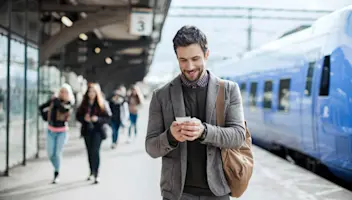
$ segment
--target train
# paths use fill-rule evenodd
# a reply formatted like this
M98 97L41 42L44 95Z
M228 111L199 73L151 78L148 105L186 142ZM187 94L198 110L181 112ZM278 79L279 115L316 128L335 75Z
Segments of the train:
M254 143L271 150L279 151L295 162L303 162L312 169L321 164L326 167L336 176L348 182L352 182L352 4L319 18L307 28L279 38L244 54L242 58L227 61L213 69L214 73L224 79L236 82L240 88L245 118L252 136Z

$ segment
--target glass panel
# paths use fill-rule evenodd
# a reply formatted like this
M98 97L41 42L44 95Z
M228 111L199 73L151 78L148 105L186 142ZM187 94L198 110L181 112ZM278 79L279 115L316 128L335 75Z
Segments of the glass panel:
M315 62L310 62L309 64L307 76L306 81L306 85L305 90L304 92L306 96L310 96L311 94L312 79L314 71L314 68Z
M271 109L272 107L272 81L266 81L264 87L264 99L263 106L264 108L268 108Z
M289 110L289 105L290 87L290 79L282 79L281 81L280 79L279 94L279 99L278 110L286 112L290 111Z
M253 82L251 83L250 94L250 107L255 107L256 105L256 96L257 86L257 82Z
M24 101L23 103L24 97L24 44L21 43L12 39L11 41L11 45L10 80L10 123L10 167L21 162L23 157L23 129Z
M8 45L7 41L7 36L3 35L0 34L0 47L4 47L0 49L0 101L0 171L4 171L6 167L6 114L6 110L7 108L6 101L7 87L6 89L7 83L7 45Z
M28 57L27 79L27 115L27 151L26 149L27 158L32 157L37 151L37 147L36 143L37 139L37 127L36 123L38 115L37 96L37 89L38 75L37 71L38 67L38 50L34 48L30 47L28 47L28 54L27 59Z
M241 83L240 88L242 100L243 104L245 104L246 98L246 83Z

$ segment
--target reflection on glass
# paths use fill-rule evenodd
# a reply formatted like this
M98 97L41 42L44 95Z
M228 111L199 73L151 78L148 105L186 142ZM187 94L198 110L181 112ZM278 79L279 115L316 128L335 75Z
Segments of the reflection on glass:
M36 143L37 139L37 128L36 123L38 115L37 108L37 91L38 75L37 71L38 67L38 50L34 48L30 47L28 47L27 62L28 63L27 68L27 135L26 133L27 139L27 148L26 153L28 158L34 155L37 151L37 147Z
M7 141L6 134L6 110L7 108L6 101L7 87L6 89L7 75L7 48L3 48L3 47L7 47L7 36L3 35L0 34L0 48L0 60L0 112L0 171L4 171L6 167L6 139Z
M256 98L257 84L256 82L252 82L251 84L250 93L250 107L255 107L256 105Z
M246 96L246 83L241 83L240 88L242 100L243 104L245 104Z
M10 133L9 131L10 139L10 166L17 164L22 160L23 156L22 154L23 150L23 126L24 104L24 44L12 39L11 42L11 49L10 58L11 56L10 65L10 103Z
M278 109L281 111L288 112L289 110L289 100L290 90L289 92L290 84L290 79L282 79L281 81L280 79L279 96L279 104Z
M268 109L272 108L272 81L266 81L264 87L264 93L263 97L264 95L263 107L266 108L270 108Z
M311 94L312 79L313 75L315 62L310 62L309 64L308 71L306 79L306 83L305 90L304 92L306 96L310 96Z

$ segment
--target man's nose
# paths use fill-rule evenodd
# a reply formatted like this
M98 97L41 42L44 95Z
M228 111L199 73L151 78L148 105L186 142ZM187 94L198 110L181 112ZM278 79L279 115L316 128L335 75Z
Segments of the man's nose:
M189 70L193 70L195 67L193 63L191 62L193 61L188 61L186 64L186 69Z

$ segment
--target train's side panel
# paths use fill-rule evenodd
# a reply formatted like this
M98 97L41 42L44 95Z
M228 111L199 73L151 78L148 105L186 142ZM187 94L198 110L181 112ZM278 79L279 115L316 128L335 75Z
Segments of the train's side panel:
M275 58L266 55L265 62L256 57L249 61L255 65L252 72L250 70L239 77L229 78L238 83L242 92L244 109L249 128L252 133L253 141L262 143L269 148L274 142L314 157L326 164L336 175L352 181L352 11L350 13L346 15L347 23L342 22L340 18L336 19L344 26L342 30L337 30L336 26L332 29L328 26L324 28L324 24L316 29L324 29L328 31L302 42L302 46L284 47L289 54L281 54L282 50L278 51ZM259 73L257 64L264 69L272 70ZM246 64L237 67L250 69ZM272 81L269 91L267 81ZM297 52L302 55L293 55ZM317 55L310 56L311 52ZM267 100L271 97L270 104ZM303 50L310 48L307 52ZM280 56L280 61L276 60ZM282 59L286 59L283 64ZM240 87L245 84L245 88Z
M352 182L352 12L348 17L346 26L347 32L341 32L337 37L340 44L333 52L330 57L330 63L325 63L330 65L330 73L329 90L319 95L317 104L316 104L318 112L316 114L319 133L319 147L322 153L321 160L332 168L337 175L350 179Z

